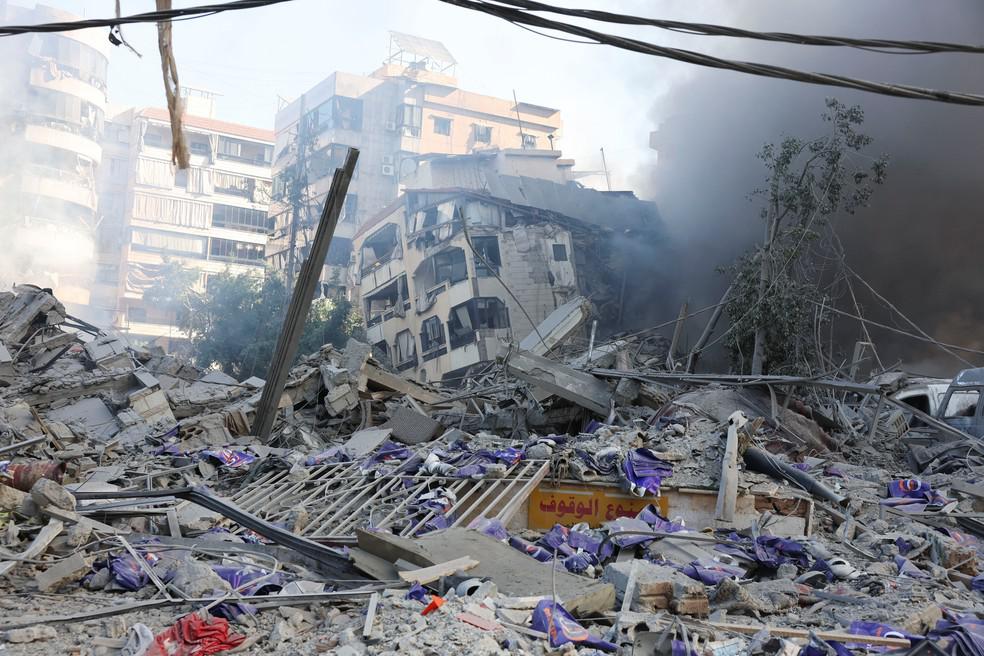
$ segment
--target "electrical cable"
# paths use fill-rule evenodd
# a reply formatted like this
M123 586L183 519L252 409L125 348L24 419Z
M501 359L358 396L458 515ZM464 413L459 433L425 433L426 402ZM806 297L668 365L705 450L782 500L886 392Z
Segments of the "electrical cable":
M846 47L857 48L889 54L925 54L948 53L984 54L984 46L934 41L857 38L815 35L781 32L763 32L719 25L659 19L595 10L560 7L532 0L492 0L497 3L532 11L539 11L615 24L647 26L699 36L722 36L800 45Z
M512 23L525 24L583 37L621 49L710 68L728 70L763 77L788 80L817 85L847 88L882 95L963 105L984 106L984 95L933 89L909 85L877 82L836 74L807 72L776 65L725 59L694 51L664 46L653 43L602 32L571 24L552 20L500 5L493 5L481 0L438 0L444 3L489 14Z
M102 27L110 27L128 24L143 23L154 23L177 19L185 19L200 18L217 14L222 12L258 8L293 1L291 0L238 0L233 2L149 12L127 16L98 19L90 19L29 25L0 26L0 36L9 36L22 34L63 32Z
M878 322L855 315L849 312L831 307L826 307L826 310L847 317L908 337L948 349L957 350L978 355L984 355L984 351L967 347L942 342L930 337L924 337L920 335L902 330L886 324ZM808 301L816 305L820 304L808 298Z

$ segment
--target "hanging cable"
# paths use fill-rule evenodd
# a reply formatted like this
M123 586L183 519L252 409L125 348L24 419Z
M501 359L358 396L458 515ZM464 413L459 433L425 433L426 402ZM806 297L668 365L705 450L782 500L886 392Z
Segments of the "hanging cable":
M257 8L289 2L293 0L238 0L233 2L148 12L129 16L82 20L30 25L0 26L0 36L9 36L21 34L61 32L138 23L154 23L174 19L199 18L223 12Z
M444 3L486 13L518 25L529 25L583 37L621 49L710 68L735 71L756 76L788 80L823 86L848 88L877 94L903 98L929 100L945 103L978 106L984 105L984 95L933 89L908 85L868 81L841 75L824 73L812 73L775 65L725 59L693 51L665 46L602 32L579 26L552 20L523 11L489 3L482 0L438 0Z
M984 54L984 45L973 45L934 41L857 38L815 35L781 32L763 32L719 25L659 19L595 10L560 7L532 0L492 0L497 3L527 10L545 12L615 24L647 26L699 36L721 36L800 45L846 47L877 51L886 54L924 54L947 53Z

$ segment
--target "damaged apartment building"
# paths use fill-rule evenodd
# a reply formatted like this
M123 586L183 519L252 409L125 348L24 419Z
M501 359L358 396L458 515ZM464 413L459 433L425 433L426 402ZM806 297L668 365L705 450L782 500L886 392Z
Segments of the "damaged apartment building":
M295 271L308 253L320 210L336 168L342 165L348 146L360 149L358 166L347 193L343 213L336 228L322 278L324 295L345 296L346 276L352 250L352 240L360 225L398 197L403 176L412 168L414 159L424 153L467 154L485 149L504 148L550 151L559 146L562 114L559 110L516 100L490 96L459 88L454 57L440 42L391 31L389 50L382 66L367 76L336 72L278 110L275 122L276 139L273 166L274 194L270 209L272 227L266 253L268 269L289 273ZM291 193L294 185L303 186L304 194Z
M519 343L560 306L586 298L610 333L616 326L625 297L627 270L619 263L618 242L627 236L659 241L663 227L655 205L626 192L602 192L573 183L570 160L562 160L558 151L488 150L468 155L436 155L416 159L416 170L405 177L406 189L398 199L365 223L354 237L355 258L351 283L366 322L367 336L378 357L388 359L397 370L420 381L450 383L475 372L502 352L504 342Z

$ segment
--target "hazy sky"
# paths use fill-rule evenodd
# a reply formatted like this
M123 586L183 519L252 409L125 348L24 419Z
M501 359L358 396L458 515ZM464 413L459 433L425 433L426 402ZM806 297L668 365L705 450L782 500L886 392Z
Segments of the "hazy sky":
M601 169L599 149L604 146L614 185L627 186L636 170L654 156L648 148L648 134L654 127L650 112L653 102L689 72L686 66L596 45L570 43L534 34L493 17L429 0L364 0L358 3L329 0L299 0L271 7L234 12L174 24L175 49L181 84L218 92L217 118L272 128L279 96L293 99L335 70L369 74L387 55L390 29L442 41L458 61L457 74L463 89L509 98L514 89L519 99L562 109L565 133L557 146L578 160L578 169ZM144 57L139 58L121 46L111 54L109 91L112 104L164 106L155 28L151 25L124 26L124 35ZM658 3L661 17L725 21L731 16L726 2L691 2L676 0ZM112 16L113 0L47 0L51 4L88 17ZM578 5L644 14L653 13L655 3L636 0L583 1ZM660 38L663 42L698 45L696 38L645 29L635 33ZM154 9L152 0L122 0L122 10L126 15ZM176 2L177 7L205 2ZM33 4L28 0L16 0L17 4Z

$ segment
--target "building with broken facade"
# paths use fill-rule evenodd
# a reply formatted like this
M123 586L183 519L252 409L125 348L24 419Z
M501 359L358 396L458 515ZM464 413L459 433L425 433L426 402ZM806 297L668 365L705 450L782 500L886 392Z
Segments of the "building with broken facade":
M521 148L529 150L553 150L561 128L560 110L481 94L460 89L455 74L456 61L441 43L395 32L391 34L390 52L382 67L367 76L336 72L278 111L275 124L274 199L271 212L274 222L266 258L273 270L296 271L307 252L334 170L341 165L349 146L361 149L358 168L346 196L345 211L336 230L323 279L327 284L326 293L339 294L344 287L352 239L361 224L397 197L401 176L413 167L413 157L423 153L465 154L491 148ZM290 194L293 183L304 187L304 193Z
M26 280L53 287L68 306L76 308L89 303L89 285L93 264L97 218L96 174L102 158L101 140L107 100L106 93L109 44L100 30L79 30L70 32L33 34L0 40L0 78L5 86L0 98L0 122L5 136L0 141L0 223L7 245L0 267L0 282L4 287ZM41 5L31 9L0 0L0 20L5 24L24 24L76 20L74 15Z
M92 306L111 318L113 326L127 333L134 341L185 339L185 335L176 327L173 312L143 303L143 293L161 279L167 262L176 262L199 273L195 289L205 291L209 276L225 271L262 276L263 271L271 180L272 131L213 119L213 98L206 92L191 90L185 99L188 105L184 128L192 162L188 170L177 170L171 162L171 136L167 111L159 108L129 109L116 113L107 123L104 147L106 161L101 178L100 209L101 219L99 261Z
M570 182L570 163L554 151L487 150L469 155L420 157L413 172L405 178L407 189L399 198L361 226L355 235L352 286L366 322L367 336L378 357L388 359L397 371L421 381L453 382L489 362L502 352L504 342L520 343L555 309L579 297L587 297L610 329L618 323L625 292L624 268L618 264L618 241L628 231L659 241L663 228L655 205L626 192L602 192Z

